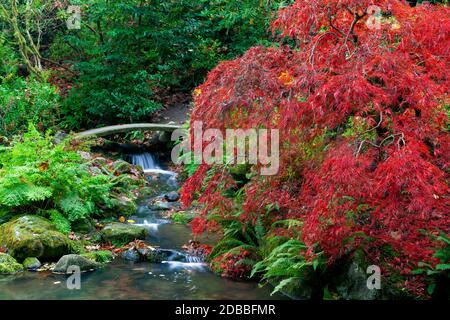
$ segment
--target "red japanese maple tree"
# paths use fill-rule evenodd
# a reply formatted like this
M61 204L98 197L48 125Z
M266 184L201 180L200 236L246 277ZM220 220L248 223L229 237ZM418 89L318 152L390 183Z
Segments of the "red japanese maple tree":
M448 109L450 30L450 9L444 6L421 5L414 8L399 0L298 0L293 4L281 9L272 26L281 39L292 38L296 46L255 47L236 60L223 62L210 73L206 82L196 90L195 105L191 121L202 120L206 128L280 128L281 146L280 173L272 177L254 176L245 187L246 198L240 219L252 221L267 214L266 205L277 202L279 219L291 218L303 221L302 239L311 249L318 243L331 262L356 248L363 248L373 261L408 275L420 261L435 263L432 256L437 245L433 236L450 230L449 177L450 138L448 131ZM235 205L221 193L217 185L228 185L230 178L220 171L208 179L199 203L205 203L204 219L213 207L225 217L233 212ZM183 200L189 205L194 192L199 191L208 171L208 166L202 165L183 187ZM380 251L388 246L396 253L392 256L382 255Z

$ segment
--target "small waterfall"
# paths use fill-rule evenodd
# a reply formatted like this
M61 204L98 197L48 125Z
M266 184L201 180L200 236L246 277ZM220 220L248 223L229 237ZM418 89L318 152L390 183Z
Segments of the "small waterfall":
M159 228L160 223L150 222L147 220L143 220L145 221L141 224L138 225L143 226L155 232L158 231L158 226Z
M161 168L151 153L147 152L139 154L131 154L128 156L129 160L133 165L140 166L145 170L143 171L150 170L161 170Z
M185 270L192 270L203 271L207 269L208 267L207 263L201 262L195 263L193 262L189 263L177 261L163 261L162 263L168 265L170 269Z
M202 258L194 256L174 250L164 250L168 253L167 260L161 262L164 264L168 264L171 269L200 270L205 270L208 266Z
M187 255L186 257L186 261L189 263L202 263L204 262L203 259L197 256L195 256Z

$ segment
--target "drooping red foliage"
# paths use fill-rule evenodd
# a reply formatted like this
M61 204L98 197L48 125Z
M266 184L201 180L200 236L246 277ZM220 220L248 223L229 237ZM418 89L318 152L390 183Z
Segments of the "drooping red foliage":
M444 6L421 5L414 8L398 0L371 1L367 0L297 0L294 4L282 9L273 23L273 31L296 40L297 48L282 46L275 48L254 47L238 59L222 63L210 73L206 82L198 88L191 121L202 120L205 128L280 128L280 173L271 177L255 176L245 187L246 195L241 218L248 221L267 215L267 204L278 202L278 219L295 218L303 221L303 241L312 248L317 242L331 262L358 247L364 248L373 260L407 274L421 261L435 263L432 257L435 247L432 235L450 231L449 174L450 141L446 107L449 103L448 91L449 87L450 9ZM235 208L219 191L217 182L225 178L219 174L209 181L201 197L205 205L204 218L213 207L225 217ZM207 171L202 165L197 172L184 186L183 195L186 204L190 203L192 190L197 190ZM368 8L377 4L383 15L378 22ZM381 254L388 247L396 253L396 258Z

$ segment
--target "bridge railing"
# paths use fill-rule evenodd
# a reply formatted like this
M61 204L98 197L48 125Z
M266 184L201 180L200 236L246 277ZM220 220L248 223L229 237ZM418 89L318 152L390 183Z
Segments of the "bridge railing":
M101 137L119 133L134 131L156 131L171 132L175 130L183 128L184 127L180 125L170 124L143 123L136 124L132 124L118 125L109 126L101 128L93 129L77 133L75 136L80 138L94 136Z

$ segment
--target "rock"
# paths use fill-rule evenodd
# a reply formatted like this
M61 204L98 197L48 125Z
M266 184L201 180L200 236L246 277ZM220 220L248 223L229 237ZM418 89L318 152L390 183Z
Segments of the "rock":
M107 242L111 242L116 244L123 245L135 240L142 240L146 238L149 233L147 229L141 226L113 222L108 224L103 228L101 232L103 241Z
M9 255L4 253L0 253L0 274L14 274L20 272L24 270L23 266L16 261L13 257Z
M344 270L344 272L337 279L336 291L343 299L350 300L372 300L377 299L380 290L370 290L367 286L367 280L369 276L366 272L366 269L360 264L354 261Z
M79 151L78 152L78 153L84 161L85 160L91 160L92 156L89 152Z
M171 192L170 192L164 195L164 198L169 202L174 202L178 201L180 197L178 193L179 192L173 191Z
M138 251L133 248L131 248L122 253L121 256L124 260L135 262L137 262L141 261L141 257L138 252Z
M119 175L122 174L127 174L132 172L132 165L129 163L123 160L118 160L114 162L113 162L111 166L114 173Z
M159 250L155 249L157 250L150 250L145 256L145 261L152 263L160 263L162 262L164 257Z
M90 271L99 268L101 264L86 258L80 255L71 254L69 255L62 256L53 269L53 273L62 273L66 274L70 266L78 266L80 269L80 271Z
M124 216L130 215L136 211L137 209L135 202L131 199L127 197L123 196L120 196L118 199L118 204L116 205L115 210L119 211L121 215L125 215Z
M42 265L40 261L37 258L33 257L29 257L24 260L23 263L24 268L30 271L37 271Z
M65 235L57 231L55 227L47 220L39 216L26 215L15 218L7 223L0 226L0 247L7 247L8 253L16 259L22 261L28 257L34 257L38 258L42 261L55 261L64 255L72 252L72 247L70 239Z
M172 255L172 251L168 250L162 250L153 248L148 246L149 247L137 248L133 247L122 253L121 256L124 259L128 261L139 262L144 262L159 263L167 258L167 256Z
M96 230L94 222L90 219L86 218L87 219L80 219L72 222L71 225L72 231L79 233L89 234L90 233Z
M180 207L179 203L177 202L169 202L162 200L164 199L156 198L149 202L147 206L150 210L157 211L165 211L173 209L179 209Z
M152 248L139 248L137 250L141 257L141 260L153 263L159 263L163 260L164 256L161 254L160 250Z
M182 253L175 250L165 249L156 249L154 253L156 255L158 255L161 260L175 261L182 262L187 262L186 257L186 255Z
M53 139L53 143L57 145L58 144L62 143L68 136L68 134L64 132L58 132L54 135Z

